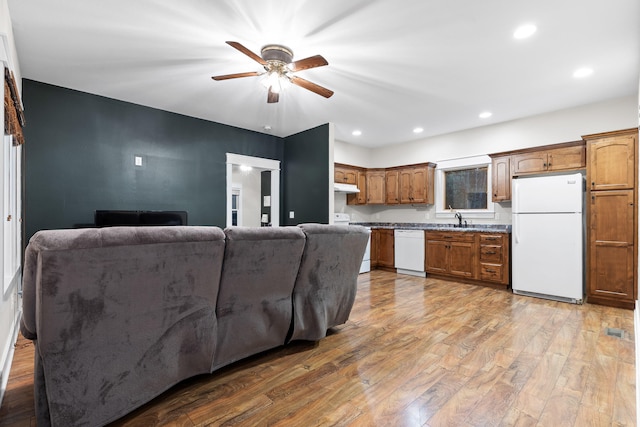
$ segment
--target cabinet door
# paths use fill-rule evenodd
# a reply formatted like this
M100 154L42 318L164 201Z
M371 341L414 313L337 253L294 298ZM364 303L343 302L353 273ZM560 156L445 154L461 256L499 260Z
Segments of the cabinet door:
M536 152L513 155L510 160L513 162L513 174L515 175L527 173L532 173L546 171L547 169L547 151L542 151L540 152Z
M399 204L399 170L392 170L390 171L386 171L386 179L385 183L386 187L386 196L385 198L386 204Z
M406 204L413 203L412 187L412 183L414 179L413 173L413 169L409 168L406 168L399 171L399 179L398 177L399 185L399 201Z
M589 295L612 299L635 301L634 271L634 208L633 204L634 190L621 190L619 191L591 192L589 251Z
M366 180L366 172L362 171L357 171L357 179L356 184L360 192L353 194L347 194L347 205L358 205L367 203Z
M394 268L394 230L390 229L380 229L379 232L378 255L378 265L384 267Z
M443 274L448 273L449 257L448 241L430 239L427 235L425 242L425 268L428 273Z
M504 156L500 157L492 158L492 202L501 202L511 200L511 172L510 163L511 156Z
M334 168L334 181L337 182L351 184L355 185L357 182L357 170L339 166Z
M370 255L370 261L372 269L378 266L379 252L378 247L379 249L379 229L372 229L371 232Z
M366 181L367 181L366 176L366 172L362 171L358 171L357 176L357 185L360 192L356 194L357 204L367 204L367 195L366 188L367 190Z
M386 177L384 171L366 171L366 178L367 204L384 204L386 195L385 190L385 183Z
M474 242L454 241L456 240L450 242L449 251L449 272L451 275L468 278L475 278L476 252Z
M548 163L547 164L548 171L569 170L584 169L586 166L586 151L584 145L579 145L577 146L573 146L554 149L548 151L547 158Z
M423 204L433 203L433 200L429 201L429 185L433 186L433 180L430 181L429 176L429 168L427 167L412 168L411 195L412 203Z
M587 176L588 184L592 190L613 190L634 188L635 182L635 149L636 135L622 135L589 141L587 145L587 154L589 165L587 172Z

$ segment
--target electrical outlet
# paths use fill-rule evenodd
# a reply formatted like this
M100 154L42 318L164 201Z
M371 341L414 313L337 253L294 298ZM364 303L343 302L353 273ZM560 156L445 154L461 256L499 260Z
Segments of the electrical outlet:
M295 216L294 211L290 211L289 213L289 217L290 219L294 219Z

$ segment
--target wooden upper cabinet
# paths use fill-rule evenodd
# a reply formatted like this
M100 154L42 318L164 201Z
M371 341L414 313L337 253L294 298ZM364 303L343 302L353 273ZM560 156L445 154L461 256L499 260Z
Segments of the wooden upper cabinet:
M435 164L429 164L404 167L399 170L399 203L404 204L434 204L434 182Z
M385 180L386 192L386 196L385 198L386 204L399 204L399 170L387 170L385 173L386 182Z
M347 195L347 205L372 204L434 204L434 177L436 164L432 163L426 163L383 169L367 169L360 167L334 163L334 182L355 184L361 192Z
M559 144L543 146L507 152L491 154L492 162L492 202L502 202L511 200L511 181L514 176L545 173L568 170L581 170L586 168L586 159L585 142L581 140Z
M411 203L412 197L413 172L411 168L405 168L399 171L399 199L400 203Z
M511 156L508 155L492 158L492 202L501 202L511 200L511 161Z
M512 155L511 160L513 167L513 175L568 170L584 169L586 166L584 143L580 142L574 143L570 143L564 146L556 148L551 148L547 145L542 149Z
M526 153L514 155L512 157L513 166L514 170L513 171L514 175L526 173L534 173L544 171L547 169L547 152L532 152L530 153Z
M355 168L351 168L347 166L335 165L334 168L334 182L350 184L357 185L357 174L358 170Z
M547 170L552 171L567 170L584 169L586 166L586 153L584 144L579 145L553 149L549 150L547 154Z
M602 136L585 136L587 143L587 154L589 165L587 173L587 184L592 191L629 189L635 187L635 149L637 138L637 130L624 132L603 134Z
M367 204L384 204L386 200L386 191L385 189L386 175L384 170L376 170L372 169L366 171L366 184Z
M357 172L357 179L356 184L360 192L353 194L347 194L347 205L359 205L367 203L366 178L366 171L362 170Z

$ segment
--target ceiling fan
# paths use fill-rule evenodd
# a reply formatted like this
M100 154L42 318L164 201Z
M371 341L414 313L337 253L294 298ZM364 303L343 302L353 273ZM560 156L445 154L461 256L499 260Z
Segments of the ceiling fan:
M218 81L237 78L266 75L263 82L268 88L267 103L275 103L279 101L279 95L282 84L288 82L311 91L327 98L331 97L334 92L328 89L292 74L296 72L322 66L328 65L328 61L320 55L317 55L296 61L292 62L293 56L293 51L285 46L274 44L264 46L261 50L261 56L259 56L240 43L232 41L227 41L226 43L248 56L263 66L265 71L260 73L256 71L215 76L211 79Z

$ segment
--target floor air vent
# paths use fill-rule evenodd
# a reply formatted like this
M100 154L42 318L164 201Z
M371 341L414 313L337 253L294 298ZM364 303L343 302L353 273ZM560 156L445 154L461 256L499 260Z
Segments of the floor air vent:
M618 338L624 338L625 333L624 330L616 328L611 328L607 327L605 330L605 335L610 336Z

